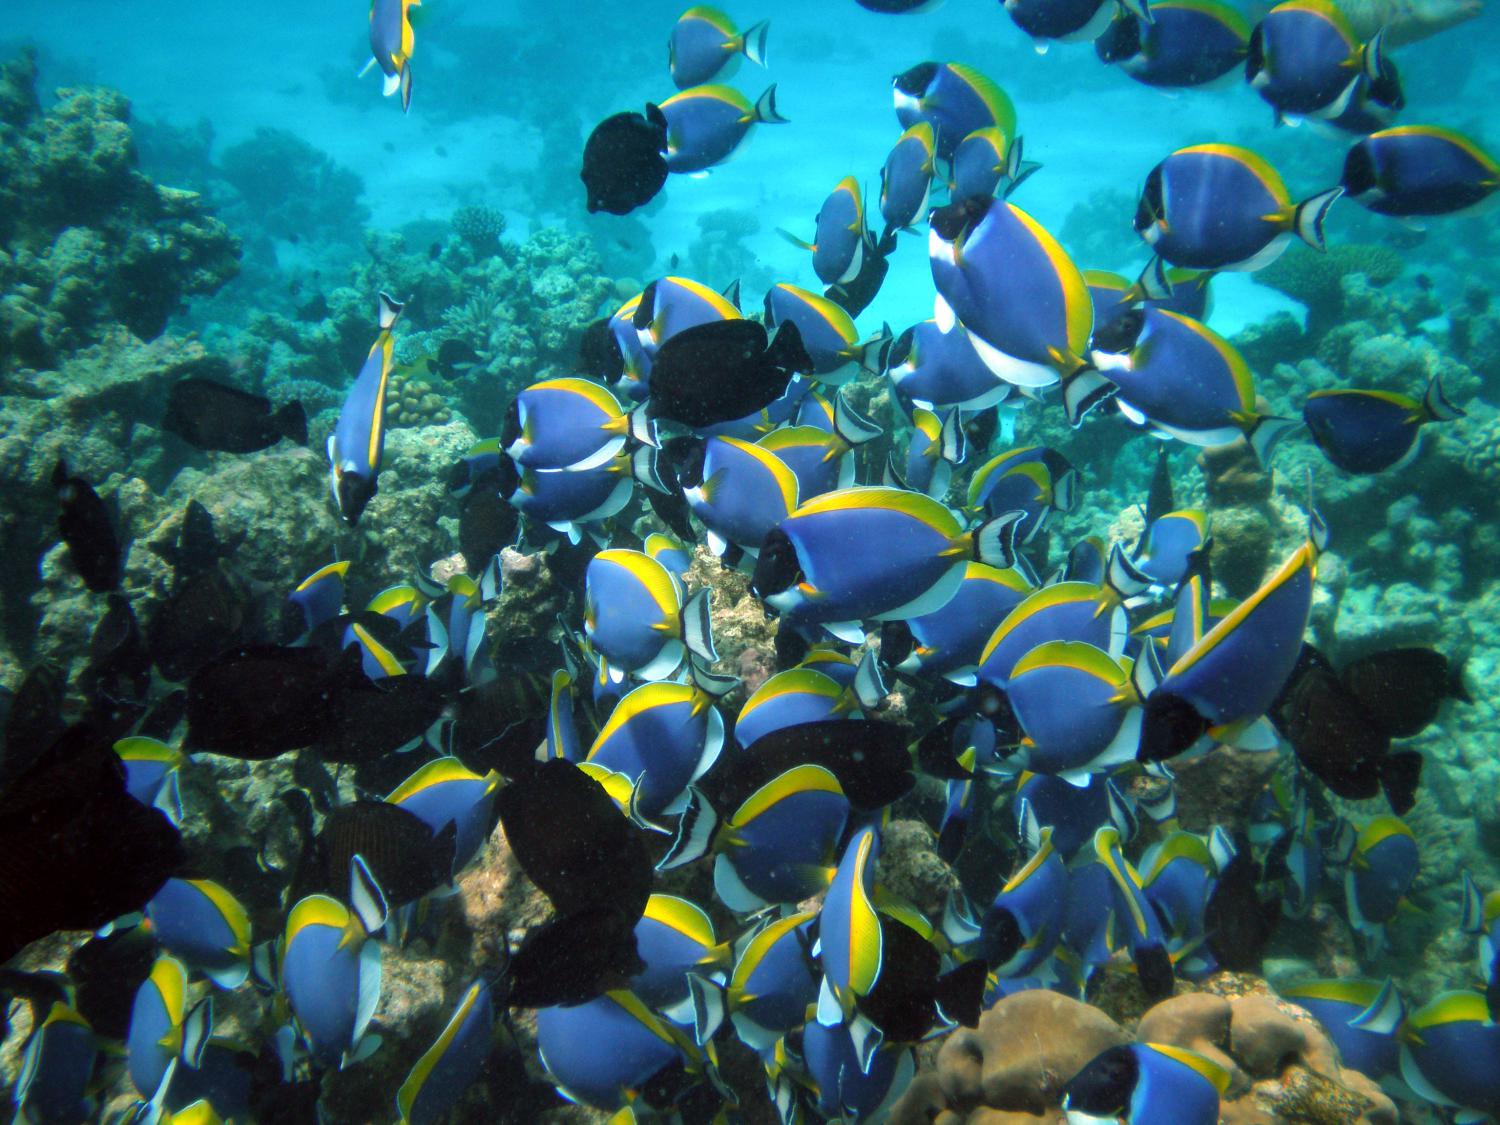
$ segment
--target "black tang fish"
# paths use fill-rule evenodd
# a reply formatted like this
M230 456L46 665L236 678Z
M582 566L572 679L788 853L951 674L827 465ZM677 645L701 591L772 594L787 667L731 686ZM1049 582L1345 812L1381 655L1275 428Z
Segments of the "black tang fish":
M597 125L586 141L580 177L586 186L588 211L624 215L654 198L664 185L668 172L665 156L667 145L667 120L657 106L648 103L645 114L626 112L608 117Z
M204 751L249 760L266 759L316 743L329 730L328 703L334 677L326 655L312 647L258 645L228 651L198 668L188 681L186 714L188 722L187 744L193 751Z
M301 446L308 442L306 414L300 401L293 401L274 411L268 399L210 379L194 376L179 380L171 389L162 427L202 450L248 453L265 449L286 438Z
M769 405L784 394L794 372L810 372L813 365L794 323L783 324L769 343L764 325L749 319L727 319L701 324L678 332L662 344L653 361L650 385L651 414L695 428L743 418Z
M57 524L59 533L68 550L73 567L90 591L103 592L119 588L123 556L109 510L92 486L81 477L70 475L65 462L58 460L51 479L60 508Z

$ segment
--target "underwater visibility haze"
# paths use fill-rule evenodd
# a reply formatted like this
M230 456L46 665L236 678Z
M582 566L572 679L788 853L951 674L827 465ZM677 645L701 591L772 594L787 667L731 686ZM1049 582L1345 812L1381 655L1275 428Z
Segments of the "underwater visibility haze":
M30 1125L527 1122L1443 1125L1500 1121L1500 142L1493 122L1500 16L1477 0L749 0L725 4L400 0L307 5L11 0L0 39L0 1106Z

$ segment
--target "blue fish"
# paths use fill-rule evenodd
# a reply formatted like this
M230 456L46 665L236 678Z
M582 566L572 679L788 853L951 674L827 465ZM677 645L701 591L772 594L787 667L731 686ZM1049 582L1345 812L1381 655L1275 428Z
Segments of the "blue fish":
M1303 418L1319 450L1337 467L1353 474L1371 474L1402 466L1416 452L1420 428L1428 422L1444 422L1463 417L1465 412L1449 403L1438 379L1434 376L1421 401L1393 392L1340 388L1311 392L1303 405Z
M125 769L127 791L145 806L160 808L175 823L180 824L183 815L178 778L181 766L189 760L186 754L155 739L144 736L131 736L115 742L114 749Z
M675 85L682 90L731 76L741 56L762 67L766 66L766 42L770 20L761 21L739 32L730 18L723 11L708 5L695 5L682 13L673 26L669 39L669 68Z
M367 1031L381 995L381 944L369 938L359 916L337 900L319 893L299 900L289 913L281 946L279 980L302 1040L319 1066L344 1066L370 1056L380 1044L380 1037Z
M1173 591L1187 575L1192 555L1203 547L1208 537L1207 514L1199 509L1184 509L1161 514L1147 527L1133 553L1132 564L1150 579L1154 586Z
M1189 1050L1159 1043L1136 1043L1107 1049L1070 1080L1064 1089L1062 1103L1070 1125L1102 1125L1107 1122L1153 1125L1170 1122L1174 1125L1216 1125L1219 1119L1221 1096L1228 1090L1230 1075L1218 1064Z
M1165 929L1168 949L1184 974L1196 979L1218 967L1203 947L1206 937L1204 913L1218 876L1234 853L1232 843L1220 832L1214 842L1181 830L1173 832L1147 849L1141 858L1138 868L1145 897L1157 913Z
M701 908L681 897L658 893L651 896L635 929L637 952L646 968L630 979L630 990L648 1006L674 1022L695 1028L695 1040L701 1044L711 1038L723 1013L720 1006L702 1026L694 1026L695 999L702 995L718 996L717 985L721 984L728 970L732 954L728 944L719 942L711 919Z
M13 1092L17 1122L53 1125L80 1125L95 1118L96 1103L89 1092L98 1055L98 1047L93 1029L80 1013L65 1003L54 1002L27 1042Z
M1019 139L1006 136L998 127L992 126L974 132L964 138L955 151L952 162L950 186L950 201L957 202L972 199L987 199L999 193L1008 197L1037 166L1026 166L1022 158L1023 147Z
M1125 946L1129 951L1146 994L1153 998L1165 998L1173 993L1174 966L1166 947L1166 937L1162 928L1162 921L1146 896L1139 872L1123 856L1119 831L1112 826L1104 826L1096 832L1093 843L1094 856L1109 872L1116 914L1124 934Z
M1089 773L1109 773L1114 767L1134 759L1138 748L1141 712L1139 697L1126 668L1100 648L1079 641L1051 641L1033 648L1012 667L1005 690L1014 713L1025 735L1017 760L1030 772L1052 774L1081 785Z
M306 631L310 633L319 626L337 617L342 610L346 578L350 562L346 560L321 567L300 582L287 599L301 611Z
M920 408L936 411L957 408L967 411L978 411L1000 403L1013 392L1014 387L991 371L975 350L966 331L956 326L945 329L933 318L908 329L894 340L886 354L886 372L900 397Z
M479 441L468 448L450 472L448 486L450 493L456 497L466 497L472 490L475 484L491 472L501 472L509 463L500 438L490 438Z
M1015 523L1015 541L1023 545L1036 539L1054 513L1071 513L1077 504L1078 473L1068 460L1051 448L1043 446L1020 446L1003 452L982 465L971 477L967 497L967 507L970 512L996 516L1003 512L1018 511L1024 514Z
M905 129L887 157L881 172L880 210L886 226L880 242L885 243L895 231L911 229L926 216L935 165L935 131L930 121L921 120Z
M145 906L144 911L152 932L163 949L177 957L188 966L205 974L219 987L228 990L236 988L248 978L252 942L250 922L244 907L225 887L208 880L170 878Z
M774 452L751 443L728 437L712 437L703 445L701 465L678 472L690 510L705 524L709 550L722 557L732 544L753 557L758 554L768 534L792 513L798 506L798 484L796 476Z
M1083 786L1075 785L1053 775L1021 773L1013 800L1021 837L1029 842L1040 840L1041 831L1050 830L1053 847L1064 860L1069 860L1092 841L1097 829L1112 824L1125 840L1135 832L1136 820L1129 803L1112 780L1103 775L1091 774Z
M773 904L795 903L819 893L829 885L838 844L850 814L850 805L834 775L822 766L803 764L789 769L758 788L727 816L716 837L715 892L728 908L747 914Z
M707 664L716 662L709 615L710 592L705 588L686 601L681 583L667 568L643 552L625 549L607 549L593 557L585 570L585 631L591 645L609 664L611 676L618 681L627 673L643 680L661 680L675 673L690 654Z
M589 750L586 761L633 778L638 791L635 798L640 815L652 820L663 812L678 812L689 784L711 769L723 747L725 733L722 716L708 693L693 683L653 682L634 689L616 705Z
M916 1068L914 1053L910 1047L894 1045L883 1047L867 1059L861 1059L846 1029L810 1023L803 1037L803 1059L816 1091L816 1108L825 1120L862 1121L883 1121L910 1083Z
M928 61L915 66L893 78L893 96L896 115L903 129L909 129L920 122L928 122L934 130L936 156L946 162L951 161L960 141L979 129L997 126L1006 137L1017 137L1015 108L1009 96L993 80L971 67L958 63L940 63Z
M1340 182L1341 189L1358 204L1375 213L1396 216L1435 216L1465 212L1478 207L1500 187L1500 163L1471 139L1457 132L1433 126L1416 125L1395 127L1375 132L1356 143L1347 153Z
M1460 929L1477 937L1477 959L1479 975L1486 981L1486 999L1493 1015L1500 1010L1500 890L1482 895L1466 869L1463 874L1463 908Z
M1397 1033L1405 1017L1404 1005L1390 978L1383 982L1359 979L1332 979L1311 981L1278 990L1283 998L1310 1012L1337 1046L1342 1066L1359 1071L1376 1082L1397 1073L1400 1063L1401 1040Z
M423 764L384 799L418 817L437 835L450 823L454 825L455 839L452 871L457 874L478 854L493 826L493 808L501 777L493 770L481 776L468 769L457 757L441 757Z
M919 407L911 412L912 429L905 458L898 466L896 454L892 453L888 461L885 484L907 488L941 500L947 495L951 482L953 468L964 460L965 443L960 410L951 410L944 419L930 411Z
M819 913L819 949L824 974L818 1002L817 1023L830 1027L846 1025L855 1015L857 1001L874 990L882 968L882 924L873 901L875 868L880 846L879 830L870 825L857 831L848 841Z
M775 919L767 919L741 946L725 991L726 1010L739 1038L758 1053L772 1050L778 1039L808 1022L816 1002L819 984L811 952L816 911L803 911Z
M139 987L134 998L125 1046L128 1074L140 1097L150 1099L156 1095L164 1080L169 1078L180 1057L195 1058L206 1041L206 1030L198 1019L189 1022L188 973L182 962L164 954L155 960L147 977ZM193 1011L208 1011L206 1003Z
M1118 7L1106 0L1004 0L1004 6L1014 23L1037 42L1039 50L1045 50L1047 41L1082 42L1092 41L1104 32L1117 10L1147 23L1154 18L1143 0L1119 0Z
M763 602L792 626L823 625L837 628L867 619L893 620L921 616L945 605L962 582L968 561L975 559L1004 567L1014 560L1009 534L1018 513L1006 513L967 533L953 513L929 497L892 488L858 487L827 493L801 505L774 528L761 553L751 585ZM870 546L879 543L880 552L872 555Z
M1060 939L1065 915L1069 875L1066 865L1053 846L1051 828L1043 826L1038 846L1024 865L1001 886L980 923L980 949L991 970L1002 978L1027 977L1042 968L1051 957Z
M924 673L943 677L961 686L973 686L984 645L1008 614L1031 594L1034 585L1016 568L1001 569L973 561L967 564L961 585L950 601L934 612L904 621L906 636L901 636L900 623L890 623L882 634L882 656L897 671L909 674Z
M1160 88L1198 87L1217 80L1243 64L1248 48L1251 28L1241 12L1218 0L1160 0L1149 5L1150 23L1122 12L1095 42L1095 49L1102 61L1116 65L1137 82Z
M392 329L404 308L386 293L379 296L378 335L344 402L327 445L332 493L341 519L352 527L377 491L385 437L385 401L392 367L393 345Z
M1068 420L1075 424L1113 390L1084 359L1093 329L1093 307L1083 275L1049 231L1011 203L992 199L971 199L934 210L930 221L929 258L938 297L936 312L939 325L961 324L978 355L997 377L1024 388L1040 388L1062 383Z
M1476 1121L1500 1117L1500 1070L1493 1062L1500 1054L1500 1025L1491 1020L1484 996L1474 992L1452 991L1441 994L1409 1016L1400 1030L1401 1046L1400 1068L1402 1081L1418 1096L1435 1105L1457 1108L1459 1120Z
M380 332L344 403L329 439L329 481L341 519L353 527L377 491L381 461L386 445L386 388L392 367L392 330L401 314L402 306L386 293L380 295Z
M542 1008L537 1013L537 1040L542 1064L567 1100L611 1111L636 1101L651 1079L678 1063L701 1067L703 1061L686 1034L650 1010L641 1000L628 991L614 991L577 1006Z
M736 720L734 734L739 746L748 750L759 738L773 731L805 723L858 715L861 701L851 688L814 669L800 666L772 675L747 699Z
M705 171L728 160L746 139L754 125L788 123L776 109L775 85L770 86L753 104L732 87L709 84L684 90L661 103L659 107L667 122L667 167L673 173L697 173Z
M1027 653L1047 642L1068 641L1087 643L1116 658L1124 651L1128 625L1123 608L1108 587L1082 582L1063 582L1038 588L1009 613L988 639L980 655L977 676L979 680L1003 689L1007 686L1017 664Z
M796 481L798 499L804 499L853 485L855 476L854 444L843 436L814 426L785 426L772 431L755 444L770 452L791 471Z
M597 468L574 472L539 472L528 469L520 473L506 498L521 514L567 536L571 542L578 543L585 531L593 532L599 524L617 514L629 503L637 480L654 491L667 491L657 474L655 449L643 447L630 454L623 453Z
M1395 68L1383 55L1383 37L1379 32L1367 43L1361 42L1343 11L1330 0L1287 0L1271 9L1251 33L1246 61L1246 77L1250 84L1273 109L1277 123L1311 116L1336 121L1354 104L1370 102L1390 110L1402 109L1404 98Z
M620 453L629 441L655 446L654 424L646 417L644 406L627 412L607 388L584 378L564 377L534 383L516 396L506 417L505 431L500 440L517 465L540 470L585 470L606 463Z
M417 1061L395 1096L400 1125L434 1125L446 1119L449 1112L467 1090L480 1078L491 1051L495 1017L494 1002L490 983L481 977L465 990L447 1023L432 1045Z
M813 363L811 374L821 382L831 385L842 385L863 372L877 372L881 351L890 338L888 332L861 340L851 317L841 306L825 297L786 283L778 283L769 290L765 299L765 323L769 332L789 321L797 325L803 345Z
M378 67L384 78L383 94L389 96L399 91L403 112L409 111L412 89L411 57L414 49L414 37L410 9L421 4L421 0L372 0L369 15L369 41L372 54L372 64Z
M859 181L852 175L841 180L824 202L817 215L813 242L807 242L784 230L779 233L794 244L812 253L814 272L825 285L848 284L860 273L870 242Z
M545 749L545 758L560 758L577 763L583 761L585 753L580 738L575 717L575 698L574 687L576 672L567 670L558 670L552 675Z
M642 550L679 579L684 579L692 563L692 547L681 542L673 537L660 532L654 532L644 537Z
M1377 948L1383 938L1385 927L1394 920L1420 869L1420 853L1414 833L1400 818L1390 815L1373 817L1359 832L1345 874L1345 902L1351 926Z
M1344 190L1336 187L1294 204L1279 173L1262 157L1249 150L1228 144L1205 144L1178 149L1149 172L1134 220L1135 230L1153 251L1172 265L1203 270L1257 270L1271 263L1282 253L1294 235L1318 250L1324 248L1324 224L1328 211Z

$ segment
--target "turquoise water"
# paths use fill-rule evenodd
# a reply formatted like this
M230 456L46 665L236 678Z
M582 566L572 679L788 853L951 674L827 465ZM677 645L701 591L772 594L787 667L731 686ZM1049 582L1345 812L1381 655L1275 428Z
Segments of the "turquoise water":
M721 80L753 103L774 83L776 113L706 172L677 172L629 214L590 213L580 171L595 126L674 95L666 48L680 5L432 0L411 10L410 109L383 92L364 6L61 3L13 3L0 32L0 705L1 913L0 1097L24 1120L431 1121L919 1121L1005 1111L1145 1122L1278 1121L1500 1121L1500 1034L1489 1012L1500 844L1495 449L1500 328L1492 98L1500 15L1455 4L1353 6L1351 59L1332 70L1367 94L1377 27L1405 94L1390 123L1458 131L1422 169L1455 172L1477 195L1458 215L1423 193L1410 215L1381 215L1344 170L1362 135L1299 112L1282 124L1239 64L1200 89L1148 88L1083 41L1035 41L991 0L891 16L842 0L733 7L739 29L769 19L764 63L740 59ZM1036 167L1011 191L955 203L940 159L925 211L882 246L882 164L901 136L891 80L927 60L963 64L1015 106L992 120ZM1207 144L1262 186L1185 190L1143 220L1142 191L1170 153ZM889 273L844 317L857 267L885 257ZM1011 1084L975 1083L972 1060L1016 1060ZM806 242L858 252L820 277ZM865 225L823 223L856 185ZM930 121L963 101L951 86L923 104ZM669 103L668 164L682 144L681 103ZM1223 19L1275 25L1265 5Z

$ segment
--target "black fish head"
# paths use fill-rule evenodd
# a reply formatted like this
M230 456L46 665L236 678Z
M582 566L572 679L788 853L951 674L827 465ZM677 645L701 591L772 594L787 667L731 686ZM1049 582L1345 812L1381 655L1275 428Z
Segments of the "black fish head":
M499 437L501 449L508 449L521 435L521 425L519 415L519 398L512 398L507 408Z
M944 242L955 243L966 237L986 216L993 201L988 198L970 197L933 210L930 216L930 222L933 230Z
M580 342L579 365L583 372L601 379L610 384L617 383L624 373L624 359L619 344L610 327L610 318L605 317L594 321L587 327Z
M1108 1049L1096 1057L1068 1082L1064 1089L1063 1104L1065 1108L1101 1118L1117 1117L1126 1110L1139 1078L1139 1061L1130 1046L1116 1046Z
M1124 15L1113 20L1103 34L1095 42L1096 53L1101 60L1107 64L1117 63L1137 56L1141 53L1141 38L1139 21L1132 16Z
M915 325L902 333L887 344L882 359L882 369L886 372L907 362L910 357L915 336Z
M1209 721L1201 716L1189 702L1171 693L1156 691L1148 698L1145 708L1137 757L1141 762L1164 761L1181 754L1191 747L1210 727Z
M1146 322L1146 312L1140 309L1129 309L1115 317L1096 331L1091 341L1091 346L1094 350L1113 354L1126 355L1134 349Z
M1021 948L1024 943L1024 936L1015 915L1006 908L994 908L986 916L982 925L981 948L985 962L993 969L1006 964Z
M918 64L893 78L894 89L898 92L913 98L921 98L936 76L940 65L932 60Z
M367 505L377 492L377 485L375 479L364 474L344 471L338 475L336 485L336 500L340 516L349 527L355 526Z
M1164 217L1164 192L1161 166L1157 165L1148 176L1135 215L1133 225L1138 234L1147 230Z
M804 573L794 545L784 531L775 527L768 535L762 546L753 575L751 585L753 591L763 601L770 596L787 590L802 580Z

